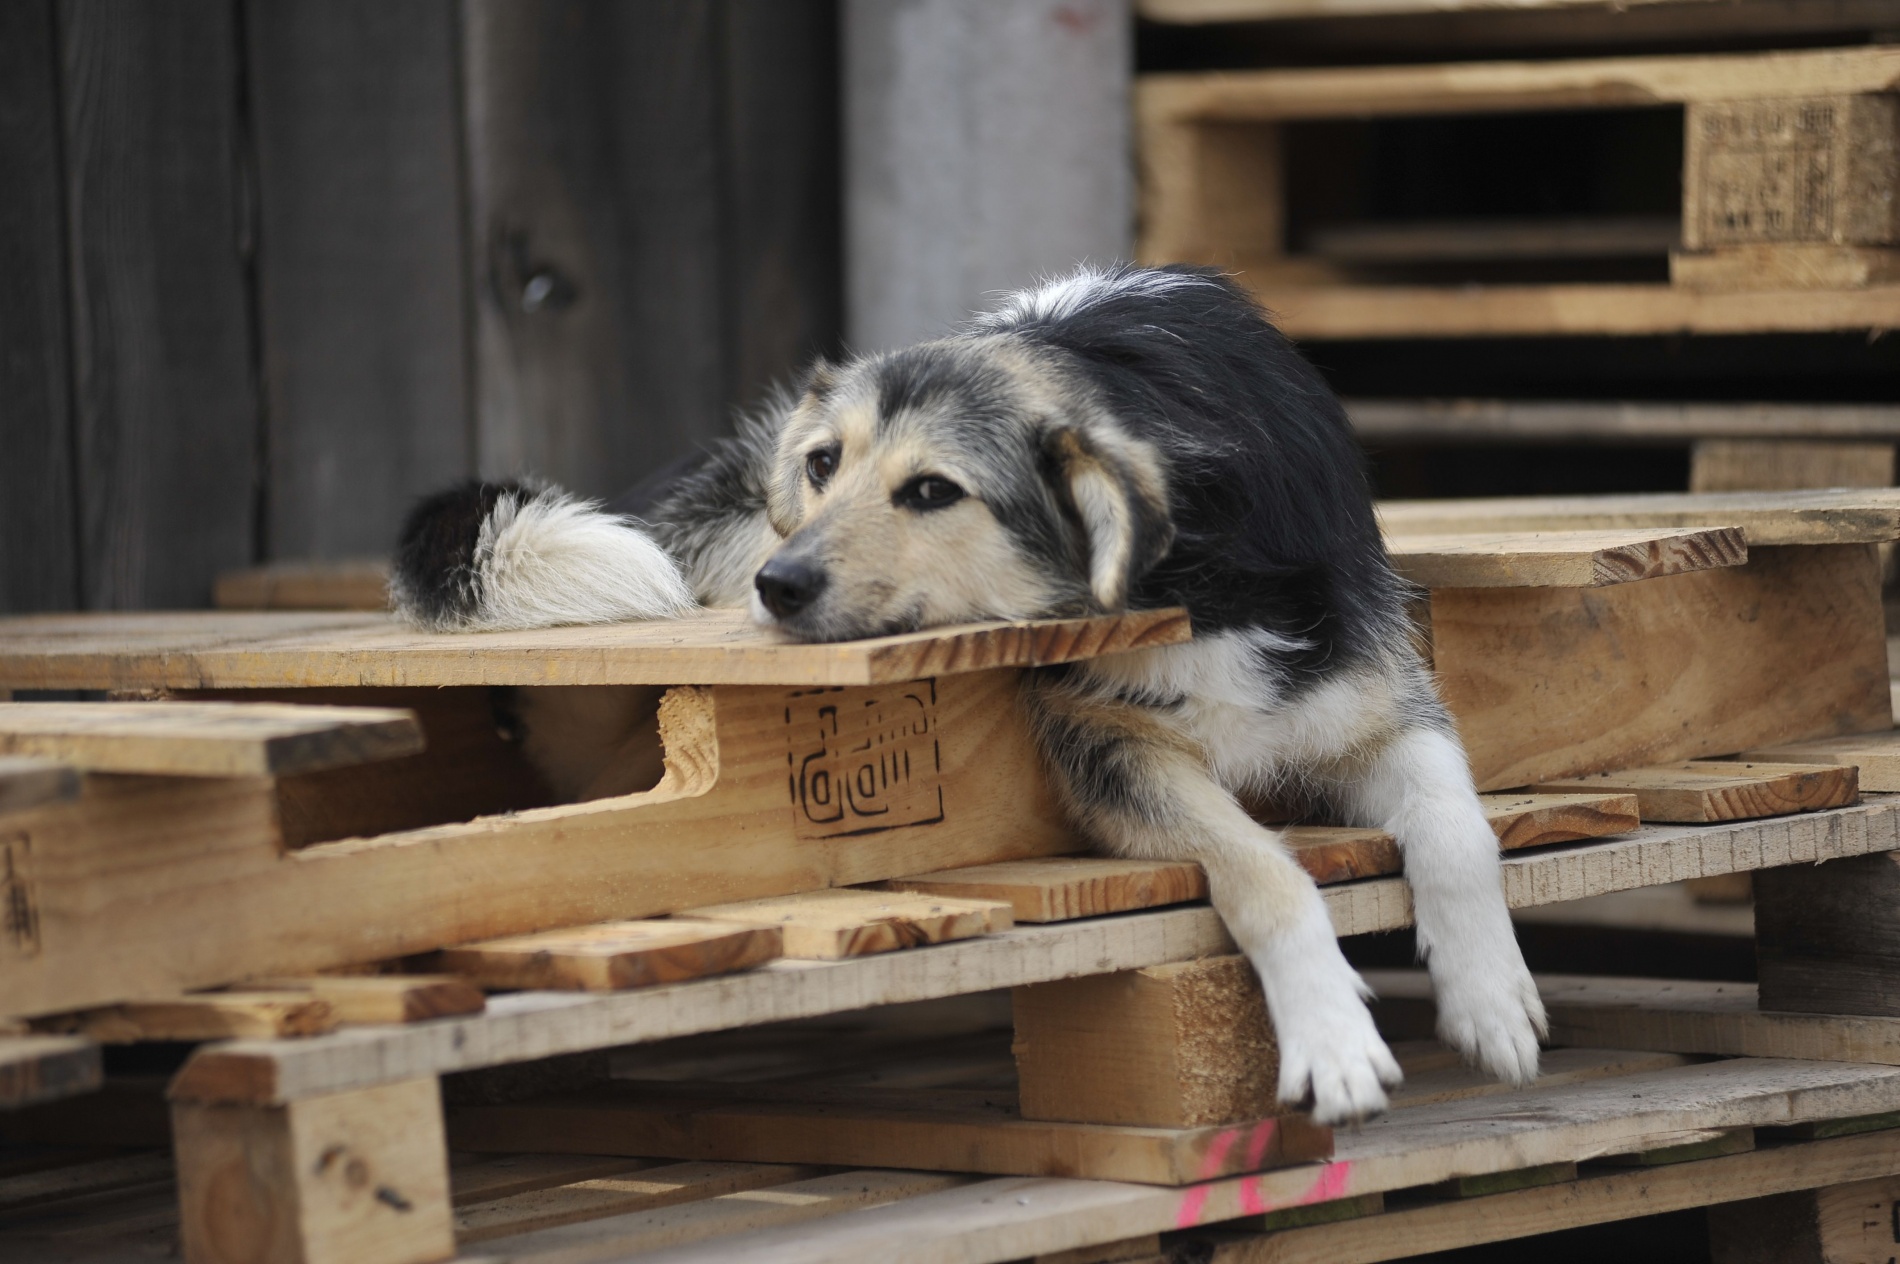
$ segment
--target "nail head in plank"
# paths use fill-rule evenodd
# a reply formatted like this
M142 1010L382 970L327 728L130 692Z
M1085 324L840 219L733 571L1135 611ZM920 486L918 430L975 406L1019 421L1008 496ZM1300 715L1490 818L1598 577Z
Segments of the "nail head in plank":
M433 962L440 968L488 987L602 991L652 986L750 969L782 954L783 931L776 925L684 918L624 921L554 930L458 946L437 953Z
M310 772L414 754L423 749L423 735L416 717L410 711L376 707L330 707L264 703L194 702L0 703L0 753L54 758L93 771L189 776L278 776Z
M247 980L246 987L256 990L307 994L330 1005L339 1024L401 1024L436 1018L482 1013L487 1001L481 991L467 980L451 975L327 975L300 977L270 977Z
M1734 757L1744 761L1826 764L1851 764L1859 769L1859 788L1865 792L1886 793L1900 791L1900 730L1890 729L1874 733L1822 738L1755 749Z
M681 917L777 927L783 934L783 955L794 958L828 960L887 952L903 948L969 938L1008 929L1014 924L1009 903L906 893L834 888L781 898L772 898L685 910Z
M1170 609L1082 618L964 625L849 642L796 644L754 624L743 611L709 610L674 620L510 632L425 634L386 614L265 612L41 615L0 619L0 686L19 688L256 688L342 686L543 685L627 684L844 685L886 684L1001 667L1041 666L1188 641L1191 632L1185 611Z
M0 813L15 812L53 802L69 801L79 795L80 780L78 772L70 766L51 760L18 756L0 756Z
M1133 860L1104 857L1061 857L1005 862L916 875L879 884L886 889L1009 903L1016 921L1028 923L1054 922L1188 902L1207 898L1205 874L1194 862Z
M1395 568L1405 579L1429 588L1480 587L1597 587L1741 564L1748 560L1744 531L1735 527L1701 528L1629 528L1596 530L1397 535L1386 541Z
M1744 761L1687 761L1680 763L1583 776L1540 784L1538 791L1579 793L1600 790L1635 794L1642 819L1651 822L1706 823L1763 818L1851 805L1859 801L1857 772L1853 765L1814 765Z
M92 1039L69 1035L26 1035L0 1037L0 1109L11 1109L89 1092L103 1083L101 1048Z

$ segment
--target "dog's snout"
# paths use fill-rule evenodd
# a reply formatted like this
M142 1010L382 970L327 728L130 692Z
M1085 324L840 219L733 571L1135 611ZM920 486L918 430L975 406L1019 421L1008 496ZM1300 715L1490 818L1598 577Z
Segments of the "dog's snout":
M827 581L825 571L813 562L799 558L773 557L755 575L755 586L763 605L775 618L787 618L807 607L822 593Z

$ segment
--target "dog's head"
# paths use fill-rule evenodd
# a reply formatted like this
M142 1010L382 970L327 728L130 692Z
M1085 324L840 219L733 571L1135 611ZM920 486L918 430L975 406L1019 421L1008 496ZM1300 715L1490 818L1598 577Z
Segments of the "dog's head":
M1166 553L1172 537L1164 464L1153 448L1127 434L1081 374L1054 353L1003 337L965 337L833 367L820 363L782 432L769 499L771 523L785 539L755 575L754 615L804 640L839 640L984 619L1019 619L1121 609L1135 581Z

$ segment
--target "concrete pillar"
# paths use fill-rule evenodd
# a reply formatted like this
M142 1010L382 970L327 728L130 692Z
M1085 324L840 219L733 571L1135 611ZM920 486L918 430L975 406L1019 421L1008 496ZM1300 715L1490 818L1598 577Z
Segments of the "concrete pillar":
M852 351L885 349L942 334L989 301L986 296L1087 261L1126 258L1133 248L1134 179L1131 143L1132 19L1130 0L845 0L846 256L847 334Z

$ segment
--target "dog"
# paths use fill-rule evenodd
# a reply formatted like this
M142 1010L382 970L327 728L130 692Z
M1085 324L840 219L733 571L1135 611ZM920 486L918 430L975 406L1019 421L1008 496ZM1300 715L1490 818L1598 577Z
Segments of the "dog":
M1368 990L1342 954L1315 883L1244 804L1264 799L1396 836L1414 901L1418 943L1436 988L1440 1036L1498 1078L1520 1085L1535 1077L1545 1017L1502 899L1499 855L1451 721L1411 640L1407 587L1391 568L1374 515L1363 457L1336 397L1244 289L1214 270L1124 266L1090 268L1011 296L952 336L904 350L812 366L800 388L740 423L736 434L623 503L603 508L533 484L468 484L424 501L404 526L391 588L399 611L433 629L496 629L667 617L696 607L749 605L757 621L806 642L851 639L979 620L1013 620L1180 606L1191 613L1192 642L1028 672L1023 695L1038 743L1072 822L1100 849L1120 856L1200 862L1219 916L1258 972L1280 1044L1279 1097L1331 1123L1378 1113L1401 1073L1367 1011Z

